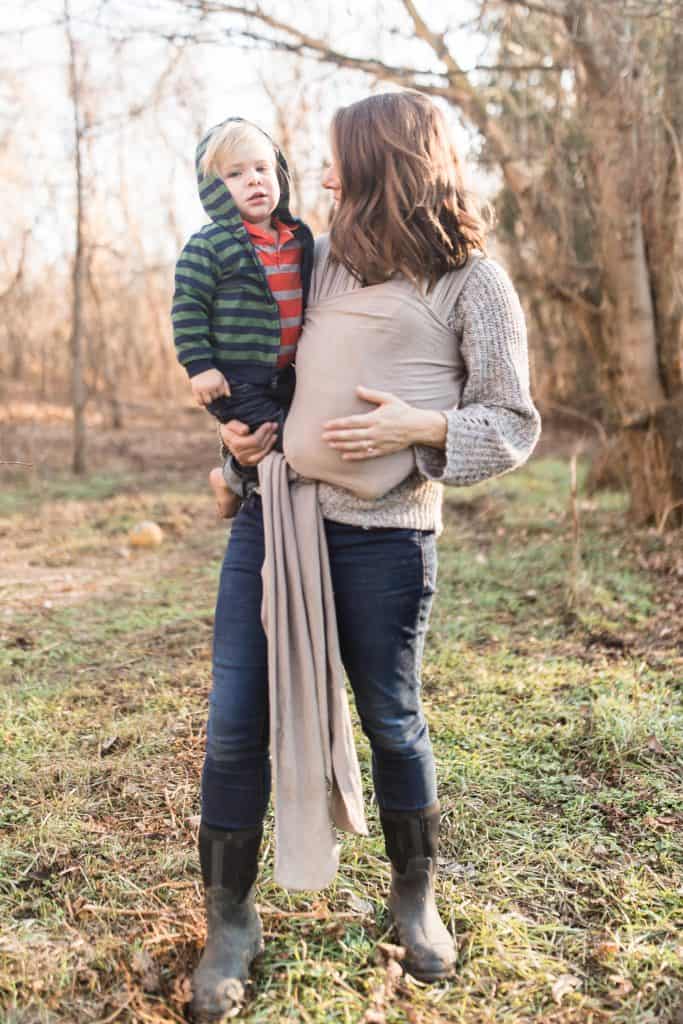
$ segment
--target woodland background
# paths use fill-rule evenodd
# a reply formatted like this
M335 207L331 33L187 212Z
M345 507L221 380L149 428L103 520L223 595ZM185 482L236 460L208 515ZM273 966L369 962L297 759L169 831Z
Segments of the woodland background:
M682 422L683 228L683 20L680 0L468 0L457 7L385 0L368 9L357 3L296 7L222 3L217 0L165 0L156 4L32 2L21 13L5 12L3 39L13 54L0 75L2 154L5 200L0 289L3 388L19 383L40 400L70 397L75 419L74 469L85 469L85 409L106 411L114 430L124 422L126 403L143 398L180 400L185 393L170 342L168 311L173 259L197 216L191 159L196 139L207 126L207 111L255 109L291 158L297 211L321 229L329 207L317 184L326 146L325 125L333 107L372 90L400 85L419 87L444 105L469 156L472 185L486 193L497 213L496 250L509 268L528 307L536 398L545 412L567 410L577 421L586 416L609 446L607 462L630 492L635 520L675 526L683 520Z
M388 872L372 799L369 750L356 729L372 835L345 845L338 880L322 894L288 894L272 884L269 825L258 892L268 942L243 1017L272 1024L682 1024L683 1013L683 0L392 0L229 4L215 0L0 0L0 173L3 180L0 257L0 1020L9 1024L182 1023L204 934L196 847L214 596L226 534L206 491L206 473L217 457L215 429L193 404L173 351L169 321L173 266L182 243L204 220L194 184L193 152L203 131L232 113L255 119L276 136L291 160L296 210L323 231L330 205L319 184L333 109L376 90L415 85L441 103L469 165L470 183L488 198L498 220L490 248L512 274L527 310L534 394L545 420L541 444L523 470L475 488L447 489L439 583L424 667L424 701L435 746L444 819L438 893L441 911L458 940L458 975L450 985L421 986L397 970L385 908ZM144 521L157 524L152 547L135 545Z

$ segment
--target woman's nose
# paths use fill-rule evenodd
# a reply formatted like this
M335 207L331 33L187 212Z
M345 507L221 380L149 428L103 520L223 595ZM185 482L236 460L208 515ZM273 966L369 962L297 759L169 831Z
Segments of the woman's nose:
M333 167L328 167L324 169L321 181L322 181L322 186L327 189L335 190L339 188L339 180Z

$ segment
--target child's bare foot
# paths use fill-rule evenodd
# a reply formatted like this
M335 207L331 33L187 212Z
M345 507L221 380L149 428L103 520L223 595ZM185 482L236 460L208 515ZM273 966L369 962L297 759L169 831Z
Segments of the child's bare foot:
M222 471L218 466L210 471L209 476L209 482L214 494L218 513L220 517L227 519L233 518L237 512L241 503L241 499L229 489L223 477Z

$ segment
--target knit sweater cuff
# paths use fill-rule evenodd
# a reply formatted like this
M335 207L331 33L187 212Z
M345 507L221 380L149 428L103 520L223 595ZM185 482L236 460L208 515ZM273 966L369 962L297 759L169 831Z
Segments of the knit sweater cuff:
M521 465L530 455L536 443L540 430L540 418L533 406L523 413L499 408L493 408L482 405L472 405L462 409L447 411L448 429L445 451L425 446L415 446L417 468L422 475L429 479L456 486L467 486L509 471Z

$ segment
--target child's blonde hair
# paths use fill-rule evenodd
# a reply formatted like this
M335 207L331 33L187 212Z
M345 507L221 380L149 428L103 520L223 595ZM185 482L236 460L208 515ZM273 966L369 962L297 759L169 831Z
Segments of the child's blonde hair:
M272 141L266 134L250 122L235 120L218 126L211 135L204 154L200 162L201 171L205 175L213 174L220 177L222 170L227 162L238 154L252 150L258 144L262 145L266 143L272 150L273 160L277 167L277 155L275 147Z

